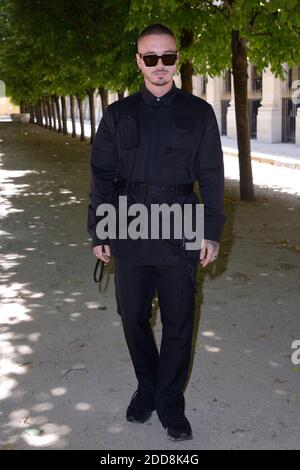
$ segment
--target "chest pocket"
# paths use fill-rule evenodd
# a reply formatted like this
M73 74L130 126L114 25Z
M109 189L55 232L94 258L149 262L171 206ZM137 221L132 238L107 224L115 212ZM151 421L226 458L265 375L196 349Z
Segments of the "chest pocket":
M118 134L120 146L123 149L130 149L139 146L140 141L140 137L139 126L138 121L134 117L130 116L124 116L120 118L118 130Z
M168 147L176 148L176 150L180 155L181 157L189 159L187 153L194 147L195 141L195 120L190 116L176 115L172 117L172 123L169 129L167 142L166 143Z
M175 133L176 132L180 134L192 134L192 133L194 129L194 120L189 116L184 116L178 115L180 116L174 116L173 119Z

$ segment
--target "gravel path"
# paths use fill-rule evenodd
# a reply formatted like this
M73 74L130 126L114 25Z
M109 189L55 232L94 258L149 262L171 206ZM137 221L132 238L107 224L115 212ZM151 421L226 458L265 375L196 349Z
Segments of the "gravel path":
M126 408L137 385L116 307L114 292L113 261L109 267L101 293L91 278L95 260L90 251L90 242L85 229L89 187L89 144L31 125L0 123L0 210L1 224L0 259L2 268L0 290L1 387L0 440L2 449L146 449L299 449L300 413L300 366L291 363L292 342L300 339L300 216L300 171L253 162L257 200L249 204L238 202L237 158L226 156L226 212L228 220L223 236L219 260L215 265L199 271L192 374L185 393L187 414L194 432L194 440L175 444L169 442L155 412L148 423L139 425L128 423L125 418ZM159 310L155 301L153 319L155 333L159 345L161 335Z

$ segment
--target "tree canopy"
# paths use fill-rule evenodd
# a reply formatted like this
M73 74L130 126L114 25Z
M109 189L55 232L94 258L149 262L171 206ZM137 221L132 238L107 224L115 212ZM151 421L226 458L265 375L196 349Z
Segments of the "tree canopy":
M34 104L44 97L74 95L78 97L91 96L95 89L118 92L121 96L126 88L130 93L138 90L142 77L135 62L136 40L138 33L146 26L152 23L163 23L174 31L180 52L179 70L183 89L192 93L192 75L205 74L212 77L220 75L225 69L230 69L233 75L240 167L242 200L252 200L254 196L251 167L250 134L247 107L247 62L254 64L258 72L269 67L276 77L284 78L284 63L291 67L300 63L300 0L98 0L0 0L0 79L6 83L7 92L16 104L23 102Z
M141 82L134 59L136 35L150 22L161 22L170 27L177 36L181 54L181 64L190 59L195 74L219 75L222 71L231 67L231 32L236 29L247 46L247 57L260 71L269 66L276 76L284 77L282 66L284 62L291 66L300 62L300 0L236 0L232 1L194 0L185 1L177 0L55 0L49 2L40 0L2 0L0 6L0 78L5 81L8 92L16 103L21 99L34 102L44 94L84 94L87 88L100 86L113 91L135 91ZM186 43L183 36L188 31L192 39Z

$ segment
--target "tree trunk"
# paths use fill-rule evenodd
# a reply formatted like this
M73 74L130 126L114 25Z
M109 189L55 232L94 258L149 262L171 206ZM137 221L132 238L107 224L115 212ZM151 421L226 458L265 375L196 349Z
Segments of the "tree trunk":
M182 64L180 68L181 81L182 87L181 85L182 90L186 91L190 93L193 93L193 82L192 84L193 68L191 63L188 59L186 62Z
M20 113L24 113L25 111L25 105L23 100L20 100Z
M67 120L66 107L66 103L65 96L61 96L62 112L62 116L63 130L63 134L66 135L68 134L67 127Z
M57 131L57 124L55 108L55 102L54 97L55 96L51 95L51 110L53 118L53 130L56 131Z
M192 81L193 73L194 73L192 64L190 60L186 60L181 66L180 68L181 82L181 88L185 91L190 92L188 93L193 93L193 85ZM180 40L181 48L184 49L188 48L193 42L193 33L184 29L181 36Z
M28 121L32 124L36 123L35 122L35 118L34 107L31 103L29 106L30 110L30 121Z
M37 125L41 125L41 123L40 108L38 102L35 106L36 123Z
M41 100L39 100L38 105L39 122L39 124L42 128L43 124L43 112L42 107Z
M91 135L90 140L90 144L92 144L94 140L95 134L95 108L94 95L95 89L93 88L89 88L87 91L89 101L90 115Z
M60 108L59 97L56 95L54 95L54 99L56 107L56 112L58 124L58 128L57 131L58 133L62 133L61 115Z
M70 95L70 110L72 125L72 137L75 138L77 136L76 131L76 123L75 119L74 104L74 96L72 95Z
M37 108L38 106L38 123L42 128L43 124L43 116L42 103L40 98L38 101Z
M42 98L42 104L44 119L45 121L43 127L47 129L48 127L48 116L44 98Z
M38 109L37 104L34 104L33 106L34 120L34 124L38 124Z
M236 117L237 139L239 155L240 185L240 196L241 200L250 202L255 200L252 172L251 161L250 128L248 110L247 83L248 76L247 71L248 64L247 61L247 48L246 39L240 38L239 31L233 30L231 39L232 53L232 67L234 86L235 107Z
M23 113L30 113L30 108L28 102L25 101L23 107Z
M102 115L108 106L108 92L105 88L101 87L99 87L99 92L101 99L101 101Z
M118 100L120 100L124 98L124 91L120 91L116 94L118 94Z
M50 101L48 95L45 99L45 101L47 109L48 119L49 117L48 122L48 129L51 130L52 130L52 115Z
M81 132L80 139L81 141L85 141L86 140L85 135L84 126L83 111L82 100L78 95L77 97L78 106L79 112L80 122Z

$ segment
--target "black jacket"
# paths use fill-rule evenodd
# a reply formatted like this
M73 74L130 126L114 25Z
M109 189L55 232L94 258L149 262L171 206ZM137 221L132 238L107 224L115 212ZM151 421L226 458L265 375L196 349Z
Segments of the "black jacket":
M159 184L191 183L198 179L202 202L204 206L204 239L219 241L226 218L223 210L224 188L224 178L223 155L217 121L212 107L205 100L177 88L173 80L172 89L160 98L155 97L143 83L140 91L109 105L104 112L93 143L91 158L91 172L90 203L88 209L87 229L92 239L92 246L110 244L113 255L133 260L143 264L181 264L186 257L199 257L199 250L188 253L166 240L114 240L100 240L96 233L96 225L100 217L96 215L96 208L100 203L117 201L114 181L116 177ZM186 196L178 196L170 202L199 202L198 197L194 194ZM147 202L164 202L151 200Z

